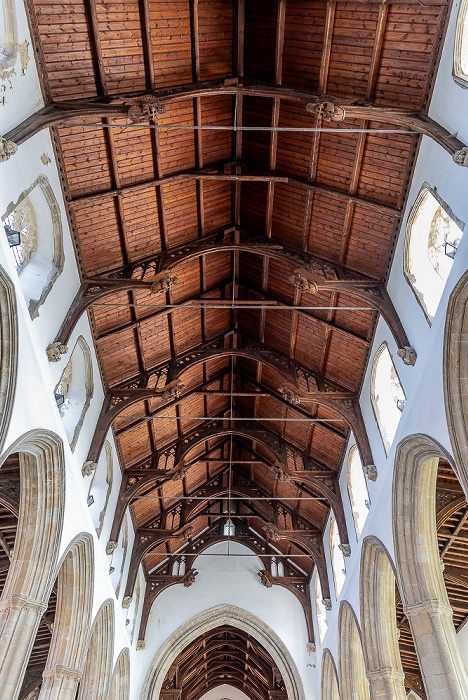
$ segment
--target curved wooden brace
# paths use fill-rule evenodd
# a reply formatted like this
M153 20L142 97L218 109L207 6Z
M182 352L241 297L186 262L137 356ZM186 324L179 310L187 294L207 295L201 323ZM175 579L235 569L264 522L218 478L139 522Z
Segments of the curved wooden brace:
M106 96L105 102L101 98L94 99L56 102L40 110L6 134L5 138L19 145L42 129L57 124L64 124L91 117L98 119L128 116L129 109L139 95L152 95L152 106L158 109L165 105L192 98L223 94L232 95L246 95L290 101L307 105L307 110L312 112L324 105L332 105L334 109L341 108L342 116L338 121L348 118L355 119L375 120L413 130L417 134L426 134L452 155L466 145L430 118L408 109L368 104L355 104L356 100L319 95L277 85L250 84L248 80L241 78L229 78L225 80L194 83L175 87L117 96Z

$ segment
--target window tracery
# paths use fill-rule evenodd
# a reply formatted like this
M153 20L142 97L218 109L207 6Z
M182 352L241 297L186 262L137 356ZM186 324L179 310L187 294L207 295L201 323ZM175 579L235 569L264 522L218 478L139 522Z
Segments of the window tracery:
M393 441L406 401L406 397L386 342L384 342L377 351L374 357L371 378L371 401L385 450L387 455Z
M405 276L424 312L429 323L433 321L463 234L462 225L451 213L448 206L425 184L422 188L411 210L408 220L405 242L404 259L404 270Z
M63 422L64 428L72 450L75 448L83 422L93 394L93 380L91 354L89 346L81 335L77 341L69 360L54 391L55 399Z
M468 87L468 0L462 0L458 14L455 37L454 52L453 74L455 81L463 87Z
M337 524L335 518L332 518L330 526L330 547L331 561L334 581L336 598L338 599L346 577L346 568L343 554L340 549L340 538Z
M64 261L61 216L58 203L49 182L45 176L40 175L29 189L23 192L16 203L9 206L2 219L5 234L11 249L22 289L32 318L37 317L39 307L45 300L57 278L62 272Z
M325 606L323 602L323 596L319 578L318 574L316 574L315 583L315 600L317 619L317 623L320 643L322 643L328 628L328 626Z
M370 505L369 495L360 457L356 444L349 451L347 480L348 484L348 491L356 533L356 539L359 540L361 534L369 511Z

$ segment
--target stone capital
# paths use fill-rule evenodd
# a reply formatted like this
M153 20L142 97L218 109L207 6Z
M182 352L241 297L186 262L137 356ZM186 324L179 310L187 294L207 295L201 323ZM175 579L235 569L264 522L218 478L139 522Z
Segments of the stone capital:
M42 603L35 600L29 599L25 596L15 594L0 603L0 612L7 610L14 611L31 611L38 616L42 616L47 609L47 603Z
M437 600L428 600L423 602L403 606L403 610L408 618L416 617L422 613L426 613L432 616L446 616L452 618L453 616L453 612L450 605L446 605Z
M69 668L65 666L59 665L54 668L45 670L42 675L44 680L57 678L58 679L76 679L77 681L81 680L84 671L77 669Z

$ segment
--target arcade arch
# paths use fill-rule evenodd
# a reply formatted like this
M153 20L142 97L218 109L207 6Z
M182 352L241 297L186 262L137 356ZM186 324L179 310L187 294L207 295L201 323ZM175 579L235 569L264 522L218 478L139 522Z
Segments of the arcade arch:
M370 691L366 673L360 632L354 612L347 601L343 601L340 605L338 627L338 646L340 691L343 698L357 700L371 700Z
M324 649L322 657L321 684L321 700L340 700L340 697L338 685L338 677L336 667L331 653L328 649Z

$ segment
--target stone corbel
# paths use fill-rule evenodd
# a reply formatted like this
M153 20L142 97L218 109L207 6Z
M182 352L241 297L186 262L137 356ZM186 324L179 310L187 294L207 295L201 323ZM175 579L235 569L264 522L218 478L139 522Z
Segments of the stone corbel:
M106 554L108 555L112 555L112 554L116 549L118 546L118 542L112 540L108 542L106 546Z
M97 463L93 461L88 461L84 463L81 471L83 476L90 476L95 472L98 467Z
M375 482L377 480L378 476L378 472L376 467L373 463L369 465L364 465L362 468L364 473L369 479L370 480Z
M50 362L58 362L61 360L61 356L67 353L69 348L65 345L59 342L55 342L50 344L46 349L47 357Z
M398 349L397 354L403 361L405 365L414 366L417 359L417 353L413 348L409 346L405 346L405 347Z
M139 651L141 651L145 649L145 640L143 639L138 639L136 646L136 650Z
M339 548L345 558L346 556L347 558L351 556L351 548L349 544L341 544L340 543Z
M468 146L465 146L454 153L452 157L453 161L457 164L461 166L468 167Z
M12 155L13 155L17 152L18 148L17 144L2 137L0 137L0 162L4 162L10 159Z
M122 601L122 608L127 609L129 609L132 602L132 597L130 596L125 596Z
M327 611L331 611L332 609L332 602L330 598L326 598L322 600L322 603Z

